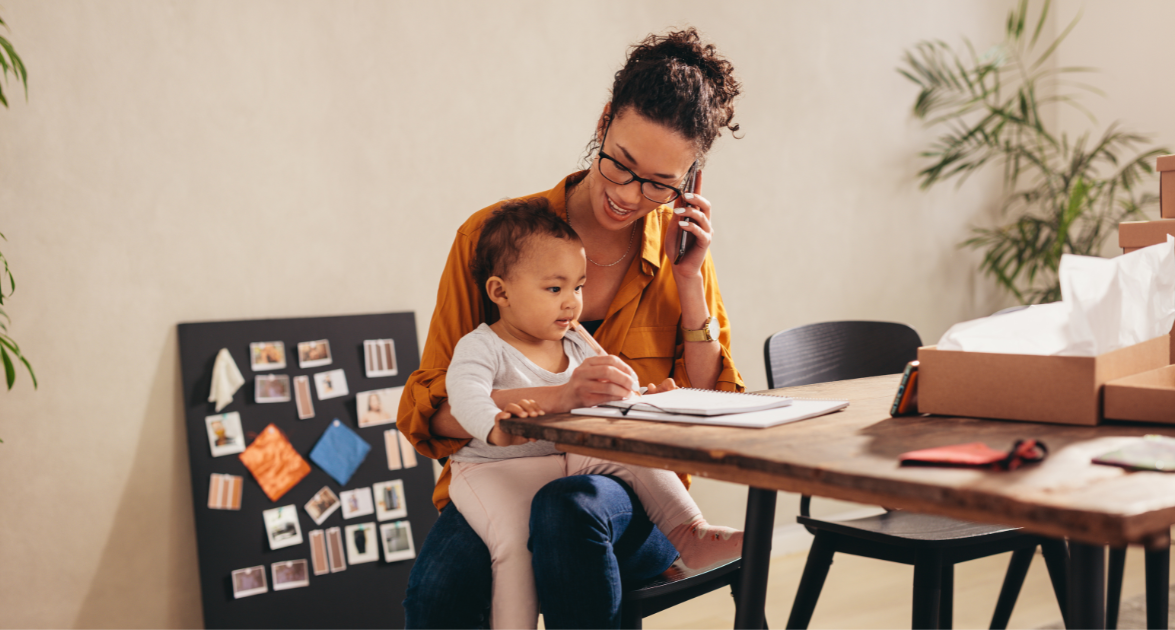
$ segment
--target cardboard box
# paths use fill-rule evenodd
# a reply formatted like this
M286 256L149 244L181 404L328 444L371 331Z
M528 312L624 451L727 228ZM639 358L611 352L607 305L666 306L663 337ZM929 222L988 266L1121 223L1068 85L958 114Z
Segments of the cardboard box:
M1109 419L1175 424L1175 365L1165 367L1137 374L1108 382L1104 389L1104 418Z
M1093 357L1044 356L938 350L932 346L920 348L918 354L919 362L918 409L924 413L1080 425L1097 425L1102 417L1102 390L1105 383L1131 375L1167 366L1170 362L1170 335L1164 335L1145 342Z
M1175 218L1175 154L1157 157L1157 169L1160 175L1160 200L1161 218Z
M1175 219L1157 219L1159 220L1125 222L1119 223L1119 246L1124 249L1132 250L1166 242L1167 234L1175 235ZM1175 188L1172 188L1173 196L1175 196ZM1171 173L1175 176L1175 170Z

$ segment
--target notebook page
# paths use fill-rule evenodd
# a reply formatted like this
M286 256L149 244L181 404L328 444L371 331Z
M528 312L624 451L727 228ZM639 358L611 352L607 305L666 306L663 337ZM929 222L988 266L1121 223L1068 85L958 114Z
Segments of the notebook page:
M607 406L654 412L665 412L681 414L708 416L750 412L786 406L790 404L792 399L787 397L687 388L679 389L606 403Z

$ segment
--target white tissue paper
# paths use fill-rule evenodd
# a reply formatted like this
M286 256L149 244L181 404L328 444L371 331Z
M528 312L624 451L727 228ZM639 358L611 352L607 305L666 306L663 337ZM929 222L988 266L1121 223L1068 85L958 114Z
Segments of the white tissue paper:
M1110 259L1063 254L1059 269L1062 301L957 324L948 330L937 344L939 350L1063 356L1094 356L1146 341L1170 332L1175 321L1175 238L1168 236L1167 242Z
M226 348L222 348L217 354L212 371L210 392L208 401L217 403L215 408L218 413L226 406L232 402L233 395L245 383L244 379L230 353Z

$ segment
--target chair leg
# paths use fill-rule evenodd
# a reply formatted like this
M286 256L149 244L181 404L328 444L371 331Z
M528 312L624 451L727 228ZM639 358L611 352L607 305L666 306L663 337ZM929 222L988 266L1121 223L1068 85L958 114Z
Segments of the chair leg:
M938 628L949 630L953 628L953 592L954 564L945 564L942 569L939 623Z
M1127 548L1110 548L1108 560L1107 577L1106 625L1107 630L1116 630L1118 622Z
M622 603L620 613L620 628L630 630L641 630L643 626L643 618L638 605L626 604Z
M834 535L821 531L817 531L809 553L787 624L786 628L803 630L808 627L818 599L829 570L835 552Z
M735 579L730 585L731 593L733 599L737 610L739 599L739 590L741 585L739 579ZM763 628L762 630L768 630L769 626L766 619L764 619Z
M916 553L914 572L914 584L912 622L912 629L919 630L937 627L940 620L940 609L942 585L943 567L941 552L937 550L921 550Z
M1019 549L1013 552L1004 579L990 626L993 630L998 629L1002 630L1007 628L1012 613L1035 553L1035 547Z
M1170 558L1170 547L1166 546L1156 551L1147 551L1145 557L1146 585L1146 611L1148 628L1169 628L1169 596Z
M1056 600L1059 606L1063 621L1067 620L1068 610L1067 603L1068 589L1067 585L1069 556L1068 547L1065 541L1056 539L1047 538L1042 540L1040 544Z

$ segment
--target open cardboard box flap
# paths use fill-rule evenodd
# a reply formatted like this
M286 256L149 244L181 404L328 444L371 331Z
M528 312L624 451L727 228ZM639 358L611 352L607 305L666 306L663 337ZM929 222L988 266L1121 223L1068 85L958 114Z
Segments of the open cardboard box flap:
M1102 387L1110 381L1167 366L1170 362L1170 335L1164 335L1145 342L1093 357L1048 356L939 350L933 346L919 348L918 408L922 413L1079 425L1097 425L1102 417Z
M1175 364L1165 367L1140 373L1111 381L1105 385L1104 416L1109 419L1175 424Z
M1159 219L1157 220L1123 222L1119 224L1119 246L1124 249L1136 250L1136 249L1166 242L1167 235L1175 235L1175 219Z

